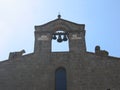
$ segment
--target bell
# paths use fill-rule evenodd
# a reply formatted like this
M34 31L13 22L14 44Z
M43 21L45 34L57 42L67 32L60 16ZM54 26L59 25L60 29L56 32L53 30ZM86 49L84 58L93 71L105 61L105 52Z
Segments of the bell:
M64 34L63 41L67 41L67 36L65 35Z
M52 39L56 40L57 38L55 34L54 34L52 38Z
M57 40L59 43L63 41L62 40L61 35L59 35Z

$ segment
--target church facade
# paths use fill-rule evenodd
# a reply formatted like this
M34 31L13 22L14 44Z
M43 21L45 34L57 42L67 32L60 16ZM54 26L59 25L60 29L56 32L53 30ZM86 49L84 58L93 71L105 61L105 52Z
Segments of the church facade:
M0 90L120 90L120 58L109 56L108 52L100 49L100 45L95 47L95 52L89 52L86 50L85 33L85 25L83 24L79 24L69 21L62 19L60 15L58 15L58 18L45 24L39 26L35 26L35 37L34 52L26 55L22 54L25 53L25 49L19 52L10 52L9 56L8 60L7 60L0 62ZM69 47L69 51L59 52L52 52L51 48L52 44L51 45L52 40L56 40L59 43L66 42L67 40Z

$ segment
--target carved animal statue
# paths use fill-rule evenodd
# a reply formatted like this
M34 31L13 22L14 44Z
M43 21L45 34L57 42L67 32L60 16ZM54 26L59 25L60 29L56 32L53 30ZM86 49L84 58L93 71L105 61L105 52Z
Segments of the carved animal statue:
M24 48L23 50L16 52L10 52L9 57L9 59L13 59L19 57L20 57L24 54L22 53L26 53L25 52Z
M97 55L104 56L108 56L109 55L108 51L104 50L100 50L100 46L96 46L95 48L95 52Z

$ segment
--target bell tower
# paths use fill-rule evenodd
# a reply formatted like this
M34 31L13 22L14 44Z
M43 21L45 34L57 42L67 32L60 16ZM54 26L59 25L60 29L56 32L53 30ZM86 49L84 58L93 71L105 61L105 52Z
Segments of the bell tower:
M51 41L53 40L57 40L58 43L60 43L64 42L68 40L69 42L68 41L69 47L69 52L80 53L86 52L85 34L85 25L83 24L78 24L65 20L61 18L61 15L58 15L58 18L43 25L37 26L35 26L35 43L34 52L37 53L50 53L51 51Z

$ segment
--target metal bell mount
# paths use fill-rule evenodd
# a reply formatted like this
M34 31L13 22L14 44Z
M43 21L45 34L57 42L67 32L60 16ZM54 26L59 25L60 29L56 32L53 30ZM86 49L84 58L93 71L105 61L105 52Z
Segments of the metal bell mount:
M52 39L56 40L57 38L57 42L61 43L63 41L67 41L68 39L67 35L69 35L65 32L58 32L56 33L55 33L52 35Z

